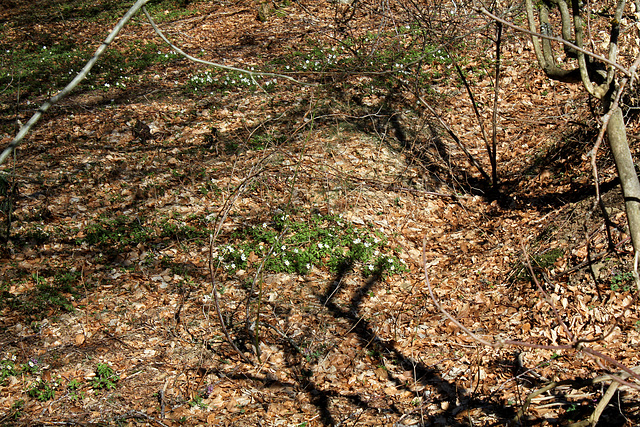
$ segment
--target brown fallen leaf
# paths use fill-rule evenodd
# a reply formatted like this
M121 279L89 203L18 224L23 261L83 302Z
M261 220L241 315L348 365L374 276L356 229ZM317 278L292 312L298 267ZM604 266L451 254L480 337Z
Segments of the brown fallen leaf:
M74 339L75 343L77 346L81 346L85 341L85 337L84 334L77 334Z

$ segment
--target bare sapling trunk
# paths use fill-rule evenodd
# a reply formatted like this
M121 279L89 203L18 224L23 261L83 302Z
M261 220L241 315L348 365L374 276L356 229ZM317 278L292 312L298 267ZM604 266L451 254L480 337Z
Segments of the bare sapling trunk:
M617 169L621 184L628 221L630 237L636 253L640 248L640 185L627 139L626 128L622 111L620 107L616 105L612 111L606 130L609 143Z

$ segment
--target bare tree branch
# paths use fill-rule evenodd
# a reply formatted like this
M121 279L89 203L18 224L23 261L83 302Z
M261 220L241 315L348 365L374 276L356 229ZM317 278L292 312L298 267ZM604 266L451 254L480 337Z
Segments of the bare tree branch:
M617 69L627 76L631 77L635 75L635 70L628 69L619 64L593 52L587 50L559 37L538 33L518 26L493 14L483 7L475 9L479 12L496 21L500 22L506 26L520 32L527 34L531 36L558 42L586 55L592 58L597 59Z
M62 99L74 89L86 76L98 60L106 50L109 45L116 37L122 29L128 22L149 0L137 0L136 2L119 21L104 41L98 48L93 56L71 82L57 94L41 105L37 111L30 119L20 130L16 136L0 155L0 165L4 163L6 159L18 146L31 129L48 109Z

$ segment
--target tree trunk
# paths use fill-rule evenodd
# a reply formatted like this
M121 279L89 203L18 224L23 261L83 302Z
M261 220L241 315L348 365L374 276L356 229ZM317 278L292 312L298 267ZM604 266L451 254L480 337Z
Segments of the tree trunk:
M640 251L640 182L636 173L632 157L627 140L626 129L623 114L620 107L616 107L612 112L610 119L607 126L607 134L614 159L620 179L626 210L631 240L635 251Z

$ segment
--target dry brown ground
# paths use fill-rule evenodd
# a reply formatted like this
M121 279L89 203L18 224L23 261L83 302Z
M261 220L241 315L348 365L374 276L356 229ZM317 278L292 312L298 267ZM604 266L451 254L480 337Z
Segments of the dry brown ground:
M588 339L613 331L591 346L629 366L637 366L640 322L635 292L610 286L630 268L624 214L610 159L604 151L600 165L617 249L597 258L593 268L571 268L608 249L604 221L593 205L590 167L583 157L594 137L567 124L569 118L590 125L587 102L579 88L549 83L533 64L526 40L512 35L505 48L504 87L500 109L499 169L504 181L501 197L484 197L459 180L465 168L472 187L475 174L452 142L445 142L453 179L410 144L400 145L391 127L352 116L357 89L340 94L333 89L338 79L360 84L361 76L339 76L322 88L282 83L271 93L238 89L209 95L187 94L180 88L200 67L181 60L149 70L144 79L125 90L95 91L72 96L43 120L20 151L16 165L20 188L13 233L32 233L36 237L7 251L0 265L4 297L26 295L38 288L39 275L52 284L54 273L74 271L81 294L73 298L74 312L44 305L45 313L26 313L5 303L0 320L0 358L21 364L38 363L38 373L19 372L0 383L0 418L5 425L109 424L188 425L502 425L514 416L528 394L551 380L591 378L606 372L582 353L507 347L497 350L480 345L443 317L428 295L422 268L423 242L430 278L440 303L473 331L490 340L507 338L543 344L566 344L568 336L522 270L523 249L539 260L558 248L563 253L535 272L573 333ZM261 302L260 360L242 332L251 271L218 272L222 310L233 336L253 364L245 363L224 339L212 299L207 239L176 235L171 242L149 242L114 248L84 243L88 227L103 216L135 218L145 230L157 229L162 221L214 230L216 216L232 203L218 241L231 241L234 228L267 221L290 200L299 219L313 212L340 214L346 223L383 232L410 271L378 280L316 267L307 274L264 274ZM333 7L309 2L305 9L293 4L261 24L251 1L230 5L202 2L189 6L199 13L162 26L188 52L204 51L206 59L255 64L301 44L304 38L328 35ZM537 397L527 412L524 425L555 425L587 417L604 392L598 385L576 389L566 386ZM463 90L445 81L437 89L443 97L442 115L478 158L485 158L475 119ZM640 421L637 393L623 388L602 417L613 425L637 425ZM402 91L391 103L402 127L415 129L426 125L401 107L416 100ZM284 134L287 141L255 151L243 145L258 130ZM113 389L94 389L91 380L99 363L108 364L120 376ZM54 398L41 402L26 393L39 377L58 384ZM127 27L117 47L129 40L153 37L148 25ZM131 133L136 119L147 123L156 137L144 142ZM490 106L492 89L486 79L474 86L478 100ZM358 113L369 107L373 115L380 99L363 99ZM241 150L228 152L228 142L240 144ZM360 17L362 30L375 22ZM73 378L80 384L77 390L67 388ZM88 27L82 30L97 35L102 29ZM219 138L208 138L214 125ZM524 367L515 363L521 351Z

